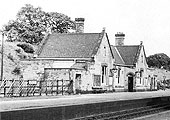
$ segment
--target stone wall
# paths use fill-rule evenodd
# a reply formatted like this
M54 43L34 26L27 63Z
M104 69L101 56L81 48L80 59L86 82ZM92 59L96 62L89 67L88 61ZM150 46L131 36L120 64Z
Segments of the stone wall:
M24 60L26 61L22 61L22 69L23 79L26 80L37 80L44 79L44 68L52 68L53 64L53 61L49 61L41 60L43 61L38 60L36 61L34 60L30 61Z

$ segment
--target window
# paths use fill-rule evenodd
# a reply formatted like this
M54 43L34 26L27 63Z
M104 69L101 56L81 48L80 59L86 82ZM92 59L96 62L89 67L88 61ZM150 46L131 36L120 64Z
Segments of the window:
M140 84L142 84L143 76L144 71L142 67L140 70Z
M141 63L143 63L143 55L141 55Z
M121 68L118 68L118 85L120 81L120 72Z
M106 47L104 45L104 56L106 56Z
M106 78L107 70L107 66L102 66L102 83L104 83L104 81Z
M102 83L104 83L104 66L102 66Z
M94 83L93 81L93 86L101 86L101 81L100 80L101 76L99 75L93 75Z
M140 71L140 76L142 79L143 75L144 70L142 68Z

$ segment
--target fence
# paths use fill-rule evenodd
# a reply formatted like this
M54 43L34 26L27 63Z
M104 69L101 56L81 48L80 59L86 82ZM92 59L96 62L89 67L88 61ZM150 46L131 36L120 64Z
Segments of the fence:
M2 80L4 81L0 81L0 95L6 97L14 97L31 96L40 95L38 96L45 95L60 95L71 94L73 91L73 82L70 80L46 80L42 81L32 80Z

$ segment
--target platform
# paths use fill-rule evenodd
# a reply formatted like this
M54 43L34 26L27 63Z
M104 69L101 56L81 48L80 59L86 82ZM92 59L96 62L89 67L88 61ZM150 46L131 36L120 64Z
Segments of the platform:
M74 113L74 115L78 113L75 112L80 112L77 117L81 116L80 115L82 111L82 115L88 113L89 111L94 112L98 112L97 109L100 112L104 112L108 111L108 109L112 110L121 109L125 109L120 105L125 106L129 108L134 106L127 106L127 104L133 104L136 108L136 106L140 106L138 104L142 103L144 106L148 104L152 104L152 102L162 101L161 99L157 99L157 98L166 97L170 100L170 90L159 90L161 91L133 92L117 92L113 93L93 94L74 95L68 96L42 96L34 97L12 98L0 98L0 110L1 116L7 116L11 115L8 120L12 120L12 117L19 118L15 120L22 120L23 116L26 117L25 120L29 119L28 115L33 116L35 116L34 113L41 115L42 116L37 116L36 120L37 119L39 118L43 119L42 114L48 116L48 117L52 116L57 117L56 115L58 115L60 119L65 119L70 117L76 117L77 116L69 116ZM94 107L96 109L92 111ZM44 120L46 119L48 118L44 118Z
M106 102L112 101L127 100L139 99L146 98L158 97L165 96L170 96L170 90L164 90L166 91L160 90L159 91L155 91L139 92L119 92L111 93L93 94L85 94L79 95L61 96L44 96L30 97L12 98L0 98L0 111L4 111L22 109L27 108L42 107L59 106L63 106L74 105L91 103Z

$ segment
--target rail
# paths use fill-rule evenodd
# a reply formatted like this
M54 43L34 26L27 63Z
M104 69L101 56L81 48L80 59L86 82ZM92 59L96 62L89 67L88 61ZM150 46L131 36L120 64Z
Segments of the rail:
M148 115L157 113L162 112L168 110L170 110L170 104L165 103L165 104L154 105L150 106L137 108L125 110L115 112L111 112L107 113L99 114L83 117L74 119L75 120L118 120L133 119L139 117Z

